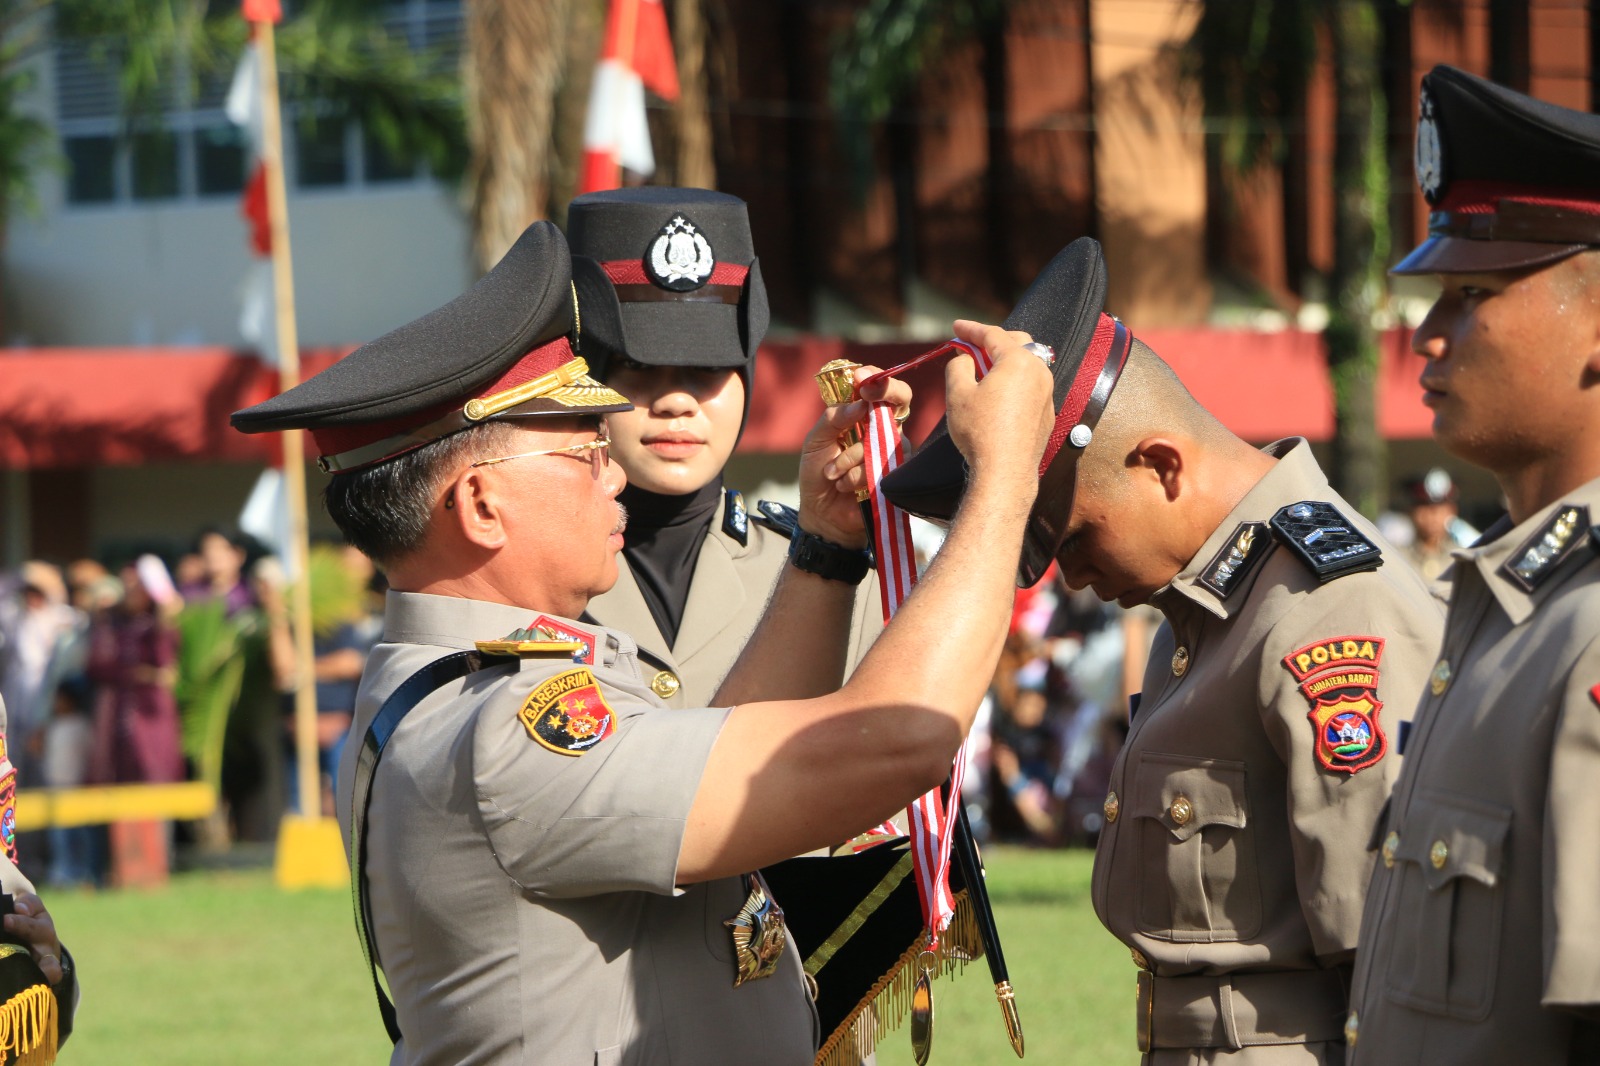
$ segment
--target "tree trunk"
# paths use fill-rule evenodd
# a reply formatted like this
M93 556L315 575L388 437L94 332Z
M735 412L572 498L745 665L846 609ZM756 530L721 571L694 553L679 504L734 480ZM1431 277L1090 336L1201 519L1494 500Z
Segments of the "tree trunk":
M1388 256L1388 179L1384 132L1386 113L1381 75L1381 32L1373 0L1343 0L1333 8L1331 26L1337 88L1334 166L1334 264L1330 284L1330 318L1325 338L1336 407L1332 478L1335 488L1363 513L1375 517L1384 500L1386 450L1377 428L1376 386L1379 352L1374 316L1384 295L1383 268Z
M680 84L680 98L671 110L671 126L675 143L672 180L680 186L714 188L716 179L710 118L707 70L707 28L701 0L674 0L672 29Z
M554 101L562 79L571 0L472 0L467 6L464 69L471 162L469 172L474 250L481 268L491 267L531 222L547 216L551 187L550 149L554 125Z

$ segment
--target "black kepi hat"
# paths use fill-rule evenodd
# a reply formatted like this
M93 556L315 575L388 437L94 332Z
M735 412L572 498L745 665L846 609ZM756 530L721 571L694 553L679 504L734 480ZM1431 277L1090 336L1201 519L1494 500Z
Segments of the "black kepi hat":
M580 305L583 352L600 375L612 353L648 365L749 368L769 324L770 313L749 226L747 205L737 197L700 188L639 187L584 194L569 205L567 226Z
M232 425L244 433L310 429L326 471L337 472L373 465L491 419L618 412L633 409L625 398L589 376L586 362L575 354L570 339L577 322L567 243L553 222L536 222L525 231L500 262L466 293L421 318L372 341L301 384L265 402L232 414Z
M1417 181L1431 208L1428 238L1391 270L1396 274L1458 273L1511 270L1542 265L1600 245L1600 117L1540 101L1452 67L1439 64L1423 78L1415 155Z
M1003 324L1006 329L1023 331L1054 349L1054 406L1058 414L1039 469L1039 490L1025 534L1018 579L1020 588L1034 585L1048 569L1066 533L1075 493L1078 459L1090 441L1124 367L1133 338L1124 324L1102 313L1107 286L1104 262L1098 242L1086 237L1078 239L1057 254L1034 281ZM967 464L950 438L943 418L917 453L883 479L882 491L890 501L911 513L938 520L952 519L967 482Z

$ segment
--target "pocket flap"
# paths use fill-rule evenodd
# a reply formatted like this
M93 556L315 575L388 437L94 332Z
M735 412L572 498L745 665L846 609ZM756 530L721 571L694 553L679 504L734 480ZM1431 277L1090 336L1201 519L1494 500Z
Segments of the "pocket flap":
M1509 809L1458 795L1423 789L1414 796L1403 825L1397 827L1400 839L1395 851L1396 859L1417 863L1429 891L1436 891L1458 877L1469 878L1493 888L1503 867L1504 851L1512 815Z
M1186 840L1207 826L1242 828L1247 824L1247 805L1245 787L1245 764L1239 761L1204 759L1150 752L1140 754L1133 796L1127 799L1131 816L1159 821L1178 840Z

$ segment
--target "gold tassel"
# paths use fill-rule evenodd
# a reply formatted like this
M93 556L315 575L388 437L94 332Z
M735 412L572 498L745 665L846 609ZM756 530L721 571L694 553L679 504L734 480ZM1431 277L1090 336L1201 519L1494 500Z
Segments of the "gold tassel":
M911 964L926 948L929 938L925 929L918 938L871 988L835 1032L828 1035L815 1060L815 1066L859 1066L861 1060L874 1051L878 1042L902 1024L910 1009L912 993L918 973ZM976 917L967 892L957 893L954 915L940 939L936 976L962 973L967 963L982 958L983 948Z
M47 985L34 985L15 995L0 1008L0 1060L19 1066L50 1066L56 1060L58 1024L56 995Z

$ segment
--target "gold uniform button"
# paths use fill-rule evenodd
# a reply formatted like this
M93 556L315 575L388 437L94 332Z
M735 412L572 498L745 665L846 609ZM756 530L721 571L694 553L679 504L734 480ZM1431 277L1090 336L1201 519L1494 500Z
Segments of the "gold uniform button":
M1434 696L1442 695L1448 686L1452 676L1452 669L1448 660L1441 658L1433 669L1430 680L1430 689Z
M1171 671L1174 676L1180 678L1185 675L1190 663L1190 654L1187 648L1180 645L1173 654L1171 661Z
M1150 965L1146 956L1137 948L1131 948L1131 953L1132 961L1141 969L1146 970L1150 969Z
M1355 1046L1357 1042L1359 1026L1357 1011L1351 1010L1348 1015L1344 1027L1344 1036L1348 1046Z
M1180 827L1186 825L1192 818L1194 813L1191 801L1183 795L1179 795L1173 801L1169 809L1170 816L1175 824Z
M678 677L669 671L663 670L655 675L650 684L652 691L659 697L663 699L669 699L681 689L681 683Z
M1431 846L1429 854L1430 861L1435 869L1443 869L1449 857L1449 848L1445 841L1441 839L1435 841Z
M1115 823L1118 817L1120 809L1119 799L1115 791L1110 791L1103 804L1103 813L1106 823Z
M1397 831L1391 830L1384 839L1381 852L1383 862L1387 868L1392 868L1394 864L1396 851L1400 843L1400 836Z

